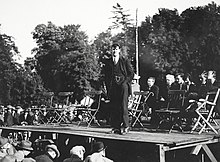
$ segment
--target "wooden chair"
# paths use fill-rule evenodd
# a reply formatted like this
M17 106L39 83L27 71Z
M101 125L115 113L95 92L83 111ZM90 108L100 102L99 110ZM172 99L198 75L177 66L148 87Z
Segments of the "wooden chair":
M53 104L54 92L43 92L43 95L46 99L49 104L49 107L52 107ZM47 104L46 103L46 105L47 105Z
M63 99L60 100L64 99L63 100L61 103L62 107L67 106L69 106L69 102L70 104L69 100L70 96L74 93L72 92L60 92L59 91L58 96Z
M186 91L184 90L169 90L168 93L168 97L167 106L164 108L159 109L154 111L159 115L160 119L159 125L158 125L157 129L159 129L164 122L168 123L169 125L168 124L169 133L175 128L173 127L177 127L182 131L183 131L182 126L181 120L181 116L180 114L183 110L184 112L184 107L185 95Z
M80 120L78 124L78 127L81 123L85 122L87 123L87 127L91 127L90 126L94 121L99 127L100 125L97 119L96 121L96 116L100 108L101 97L102 91L86 91L85 94L85 96L80 105L75 105L75 109L73 110L79 115L77 116L81 116Z
M215 126L218 126L218 124L215 120L214 118L215 116L215 110L214 110L218 99L219 97L220 89L219 87L216 91L208 92L205 99L199 99L198 106L198 108L194 111L197 113L198 117L195 124L192 129L191 132L196 131L194 130L199 129L199 134L200 134L204 131L208 129L211 129L214 133L218 134L218 132L216 128L215 130Z
M152 92L146 91L135 91L133 94L132 98L129 100L128 109L129 115L131 119L131 127L134 127L138 122L141 127L144 127L140 119L141 116L144 110L142 109L144 108L140 106L144 103L142 102L146 102L148 97L152 94Z

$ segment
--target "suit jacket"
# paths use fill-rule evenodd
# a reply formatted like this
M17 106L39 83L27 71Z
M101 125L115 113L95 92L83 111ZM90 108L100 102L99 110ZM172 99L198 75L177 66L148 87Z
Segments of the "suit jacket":
M133 93L132 92L131 87L131 83L134 76L134 73L133 68L129 60L122 57L120 57L118 62L123 75L124 75L124 82L126 82L128 84L129 88L129 94ZM110 58L105 61L104 72L105 76L105 80L107 91L108 95L111 88L114 77L114 64L112 58Z
M40 155L36 157L35 158L36 162L53 162L52 158L49 156L51 155L45 154L41 155Z

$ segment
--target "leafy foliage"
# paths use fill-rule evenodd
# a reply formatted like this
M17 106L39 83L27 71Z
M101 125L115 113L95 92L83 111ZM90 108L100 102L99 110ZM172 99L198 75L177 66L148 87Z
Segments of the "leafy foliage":
M35 52L35 56L37 64L36 67L37 71L42 78L45 88L55 92L66 91L74 91L75 97L77 96L81 96L84 90L93 88L93 84L98 81L100 70L98 62L98 57L96 53L88 43L87 36L84 32L79 30L80 26L78 25L69 25L62 27L58 27L52 23L48 21L48 25L41 24L37 25L33 33L33 38L36 40L38 47L32 51Z

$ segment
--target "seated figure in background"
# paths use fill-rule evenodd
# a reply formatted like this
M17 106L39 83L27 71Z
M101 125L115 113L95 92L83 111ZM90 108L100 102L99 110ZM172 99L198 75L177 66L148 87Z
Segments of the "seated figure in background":
M158 116L156 115L155 111L158 107L158 100L159 92L159 88L156 84L155 86L155 77L149 77L147 80L147 86L146 91L152 92L151 93L148 98L145 98L145 109L150 112L149 113L151 118L150 122L153 124L156 124L158 120Z
M165 82L164 85L163 85L160 87L158 88L160 89L159 94L159 99L160 107L166 107L168 102L168 92L169 90L173 90L177 88L176 87L175 79L174 75L170 74L167 74L165 78Z

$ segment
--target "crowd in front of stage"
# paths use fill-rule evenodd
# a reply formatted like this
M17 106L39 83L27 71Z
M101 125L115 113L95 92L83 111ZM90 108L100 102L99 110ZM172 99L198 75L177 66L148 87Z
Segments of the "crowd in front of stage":
M113 162L111 159L107 158L105 153L106 147L102 141L96 141L92 144L91 151L87 151L83 145L77 145L73 146L69 151L68 149L69 155L67 156L62 156L60 150L64 148L58 148L58 147L54 142L54 141L50 139L44 142L48 142L44 145L36 145L35 141L35 145L29 140L28 139L24 140L16 141L14 139L6 137L0 136L0 162L62 162L60 161L67 162Z

